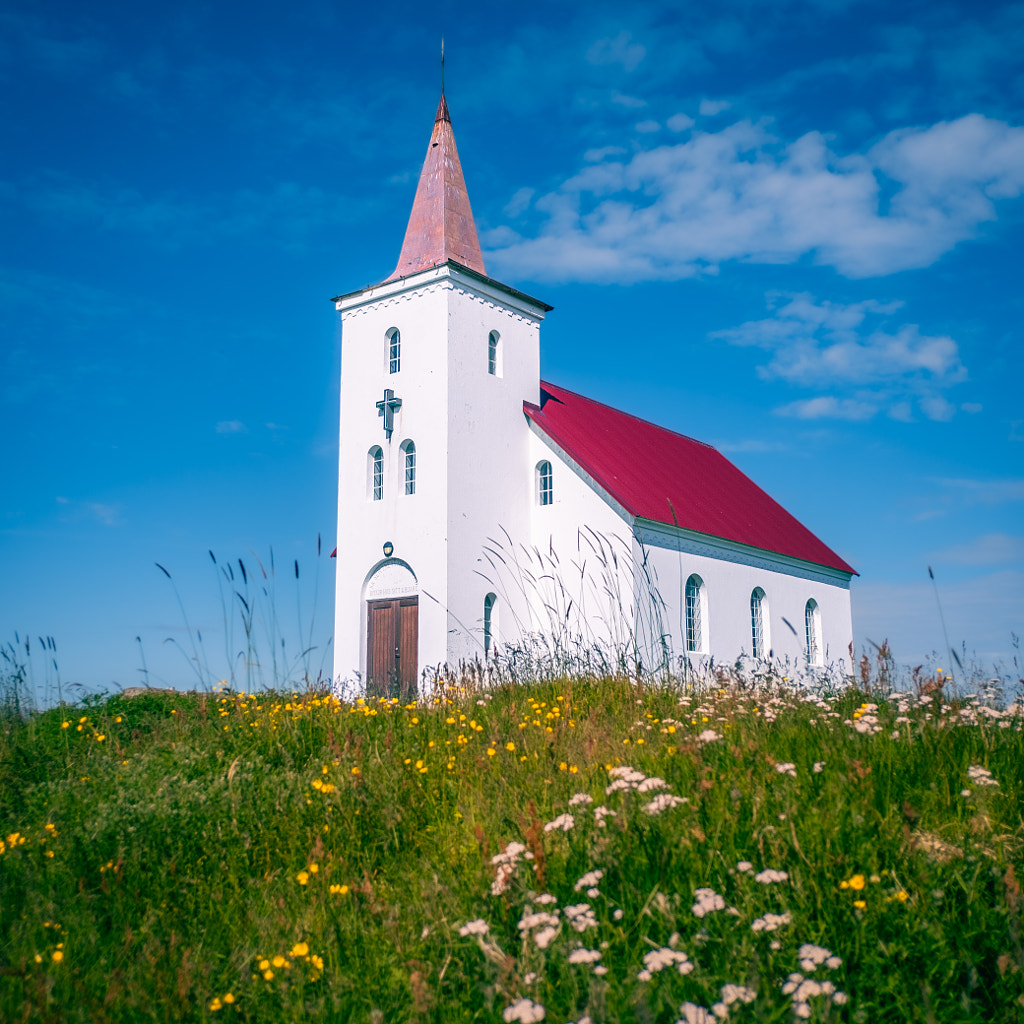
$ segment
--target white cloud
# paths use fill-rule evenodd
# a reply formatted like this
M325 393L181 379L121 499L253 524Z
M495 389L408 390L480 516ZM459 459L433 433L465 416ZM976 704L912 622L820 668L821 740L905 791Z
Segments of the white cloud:
M770 318L745 323L736 328L715 332L711 336L739 346L755 346L771 353L768 362L757 369L764 380L777 380L803 387L858 390L851 396L825 395L792 402L776 410L777 414L807 419L830 418L865 421L884 409L893 420L912 420L914 406L930 420L945 421L953 417L956 408L939 392L966 379L967 372L960 359L957 343L947 336L923 336L916 324L867 326L898 311L900 302L884 304L871 300L850 304L819 302L807 293L784 298L769 296L770 304L782 302Z
M878 411L878 404L852 399L839 399L833 396L820 396L811 399L799 400L780 407L775 410L776 415L809 420L827 418L856 421L871 419Z
M84 507L86 511L104 525L111 526L118 525L121 521L121 506L92 502L94 503L86 503Z
M633 41L631 34L624 30L613 38L604 38L597 41L587 50L586 58L591 64L600 65L620 64L627 72L633 71L645 57L646 49L642 44Z
M992 504L999 504L1024 500L1024 479L1016 478L991 479L949 478L938 478L935 482L950 491L957 493L969 503Z
M610 145L604 147L589 149L584 154L584 159L588 162L600 162L610 156L617 156L626 153L625 148L618 146Z
M666 122L667 127L673 132L677 133L688 130L694 126L695 122L693 118L683 113L678 113L668 118Z
M640 98L613 91L611 98L614 104L630 109L639 109L647 106L647 102Z
M977 414L983 411L984 406L980 403L972 402L963 402L960 407L963 412L970 414Z
M1024 186L1024 129L973 114L955 121L892 132L866 153L843 155L833 151L824 135L813 131L786 145L761 126L743 120L716 132L695 132L688 140L639 152L630 158L583 168L537 204L549 217L536 237L515 236L490 256L502 273L534 280L627 281L689 278L727 260L783 264L808 257L849 277L867 277L930 265L996 215L996 202L1019 196Z
M1024 558L1024 537L998 533L981 535L966 543L952 546L934 553L930 556L933 562L938 565L947 562L962 565L1004 565Z
M699 112L700 116L705 117L714 116L728 109L731 105L730 101L722 100L716 100L704 99L700 101Z
M245 424L237 420L221 421L216 424L216 433L223 434L246 433L247 431Z
M504 208L504 213L511 218L516 218L528 208L535 193L535 189L524 187L516 191Z
M641 133L648 134L655 133L661 130L661 126L659 122L654 120L649 119L640 122L635 125L635 129Z

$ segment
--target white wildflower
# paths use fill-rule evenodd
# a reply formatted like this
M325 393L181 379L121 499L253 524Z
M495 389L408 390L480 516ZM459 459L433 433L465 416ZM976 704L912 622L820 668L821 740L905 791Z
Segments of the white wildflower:
M624 915L624 911L620 908L616 908L613 913L613 919L616 921L621 921Z
M709 912L725 909L725 902L723 897L710 888L698 888L694 894L696 901L692 907L692 913L699 918L703 918Z
M765 885L787 881L789 877L787 872L773 869L765 869L754 876L755 881Z
M586 793L581 792L573 795L569 800L568 805L570 808L582 805L587 805L593 803L593 797Z
M731 1005L736 1002L740 1002L748 1004L756 998L756 991L748 987L734 984L725 984L721 990L721 1001L727 1006Z
M599 827L604 828L606 827L606 823L604 819L608 817L613 817L617 816L617 813L603 805L594 808L594 816Z
M775 765L776 773L789 775L795 778L796 776L796 766L794 763L786 762L782 762Z
M590 905L585 903L574 905L569 905L564 908L564 915L571 926L580 934L590 928L598 926L598 922Z
M545 824L544 829L545 832L551 832L557 830L568 832L575 826L575 820L572 814L565 813L555 818L554 820Z
M465 923L459 930L459 935L463 937L473 936L481 936L487 933L489 929L488 924L482 919L478 919Z
M722 739L721 735L711 729L706 729L697 736L697 740L702 743L710 743Z
M994 779L989 771L982 766L978 765L974 765L967 769L967 773L972 782L980 786L999 786L998 781Z
M574 890L579 892L586 888L590 888L596 886L604 876L604 871L600 869L594 869L583 876L575 883Z
M661 778L655 777L648 777L636 787L638 792L645 793L659 789L667 788L667 782Z
M529 999L523 998L518 1000L503 1011L503 1020L508 1024L515 1022L522 1024L532 1024L544 1020L546 1013L545 1008Z
M782 914L768 913L752 922L751 929L756 932L772 932L783 926L791 923L791 918L790 913L786 912Z
M533 899L533 902L543 906L550 905L557 902L556 897L550 894L545 893L537 896Z
M599 964L594 967L593 972L596 976L602 977L608 973L608 969L604 964Z
M546 926L557 927L559 923L557 913L550 913L541 911L524 915L517 926L520 931L529 931Z
M669 947L664 947L659 949L651 950L643 956L644 969L640 974L648 974L646 978L641 977L641 980L650 980L650 976L668 967L675 965L679 973L683 975L689 974L694 970L694 966L685 952L673 949Z
M690 1002L684 1002L680 1007L681 1019L675 1024L715 1024L715 1017L705 1008Z
M826 765L826 761L819 761L814 763L813 768L814 773L821 773Z
M687 798L681 798L672 794L665 793L661 793L643 807L644 812L651 816L655 816L666 810L689 802Z
M736 866L736 870L743 873L751 873L753 866L751 862L745 861L739 861Z
M798 956L802 969L807 972L813 972L817 966L824 964L830 969L834 969L842 964L841 959L835 956L826 948L812 944L803 944L798 951Z
M546 949L551 943L557 935L558 929L552 926L548 926L543 928L534 935L534 942L539 949Z
M568 956L568 962L571 964L595 964L602 958L602 953L598 950L590 950L580 947L572 951Z
M528 972L523 979L524 984L529 985L533 984L537 979L538 976L536 972Z

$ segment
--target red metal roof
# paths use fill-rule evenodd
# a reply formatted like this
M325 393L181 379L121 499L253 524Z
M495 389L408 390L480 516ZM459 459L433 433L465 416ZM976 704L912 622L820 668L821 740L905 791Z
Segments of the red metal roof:
M446 102L442 94L437 112L430 142L422 169L398 264L386 281L390 281L452 260L481 274L486 273Z
M540 406L524 403L524 413L631 515L717 537L854 574L855 570L713 447L542 381Z

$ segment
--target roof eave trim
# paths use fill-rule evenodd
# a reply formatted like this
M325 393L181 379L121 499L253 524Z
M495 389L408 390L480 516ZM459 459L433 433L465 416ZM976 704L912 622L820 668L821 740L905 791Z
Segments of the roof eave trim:
M330 300L335 304L354 298L372 290L393 285L401 285L415 277L435 271L440 267L450 266L459 272L499 290L513 297L518 301L528 303L538 308L545 313L550 312L554 307L538 299L451 259L429 266L399 277L391 278L335 297Z
M700 544L711 545L725 552L767 559L797 571L801 575L811 572L828 575L848 587L851 577L860 575L852 568L848 570L759 547L651 519L635 516L635 524L637 529L671 538L687 539Z

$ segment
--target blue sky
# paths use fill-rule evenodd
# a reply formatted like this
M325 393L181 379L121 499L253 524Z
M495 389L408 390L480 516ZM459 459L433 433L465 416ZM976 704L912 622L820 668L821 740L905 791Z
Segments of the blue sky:
M54 636L61 679L94 689L137 684L144 657L152 683L193 685L188 628L201 633L211 673L223 674L225 580L211 561L261 563L273 578L278 626L290 661L309 645L314 668L329 651L335 541L339 326L329 297L387 277L396 261L439 94L438 41L446 36L448 102L489 273L556 306L541 330L545 378L714 444L861 572L852 589L858 647L888 639L899 662L918 663L946 646L927 566L933 566L951 643L985 666L1011 667L1024 621L1024 402L1021 397L1024 215L1024 5L926 2L521 3L517 4L178 3L161 9L101 0L88 5L7 1L0 6L0 98L4 128L0 181L0 638ZM35 643L36 680L53 682ZM237 651L241 629L232 612L229 651Z

